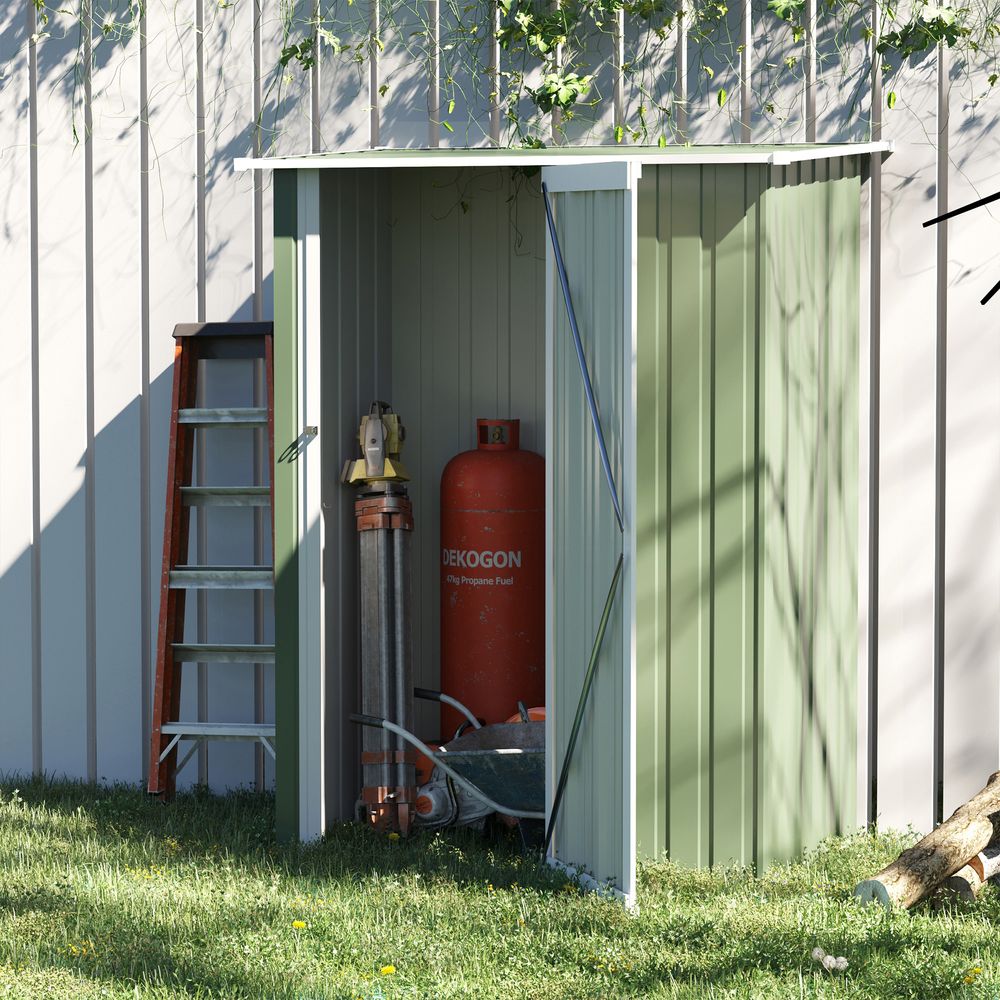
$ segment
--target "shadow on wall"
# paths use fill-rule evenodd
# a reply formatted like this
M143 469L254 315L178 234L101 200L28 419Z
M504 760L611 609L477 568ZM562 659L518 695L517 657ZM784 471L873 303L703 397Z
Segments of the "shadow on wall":
M148 480L142 477L142 398L136 397L96 433L93 444L93 592L88 595L86 452L78 460L80 486L42 526L36 545L39 579L33 580L33 550L27 546L0 574L0 600L5 628L2 664L5 692L0 708L0 772L27 773L37 768L47 774L87 779L89 758L96 759L96 779L105 782L145 780L149 748L149 704L154 686L168 436L173 374L172 366L150 381L147 398L149 411ZM196 664L183 665L181 719L198 719L200 709L212 722L254 721L253 668L242 664L210 664L200 686ZM253 482L253 430L208 430L203 457L196 450L195 465L210 485L245 485ZM216 564L246 564L254 562L254 511L247 508L213 508L205 522L204 561ZM208 592L203 602L204 642L253 642L254 592ZM253 362L210 362L202 377L207 405L250 406L254 381ZM245 786L255 779L254 747L221 742L207 750L208 782L214 790ZM273 641L272 606L269 592L260 609L264 642ZM192 595L187 602L186 639L197 638L198 600ZM264 719L273 721L273 672L269 666L265 674ZM189 562L197 561L199 509L192 512ZM200 779L196 756L181 776L181 787L189 787ZM148 608L143 598L143 545L148 545ZM270 532L265 513L263 525L264 562L270 562ZM45 452L40 453L35 478L45 482ZM173 328L158 325L152 336L169 339ZM95 656L88 657L88 620ZM242 319L251 309L246 302L235 314ZM37 616L37 641L32 639L32 616ZM268 757L264 781L274 780ZM272 300L269 276L264 301ZM66 649L78 650L78 656L65 657ZM31 480L24 487L30 499Z

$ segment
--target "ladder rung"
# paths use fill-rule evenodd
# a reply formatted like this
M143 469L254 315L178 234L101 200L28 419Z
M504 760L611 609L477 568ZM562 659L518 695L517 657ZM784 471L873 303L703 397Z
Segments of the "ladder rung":
M262 738L275 738L275 724L239 723L206 723L177 721L179 722L163 723L160 730L162 735L175 735L185 738L228 740L254 740Z
M173 644L173 651L175 662L218 662L255 664L275 662L275 649L274 645L254 644Z
M223 425L245 427L268 427L267 408L244 408L190 408L178 410L178 423L196 426L214 426Z
M270 487L226 487L186 486L180 488L185 506L220 506L243 507L261 507L270 506Z
M220 566L179 566L170 571L170 587L174 589L226 589L267 590L273 588L273 568L269 566L244 566L240 567Z

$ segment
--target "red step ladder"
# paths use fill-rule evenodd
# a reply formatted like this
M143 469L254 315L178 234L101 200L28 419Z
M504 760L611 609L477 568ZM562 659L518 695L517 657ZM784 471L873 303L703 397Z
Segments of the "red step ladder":
M204 741L233 740L257 742L274 758L274 724L188 721L179 719L182 663L237 663L256 664L274 663L274 646L257 643L235 644L212 644L184 642L185 600L188 590L273 590L273 567L260 565L238 566L187 565L191 507L271 507L271 536L273 552L273 485L225 487L191 483L196 430L205 433L224 428L266 428L267 456L273 470L273 324L263 322L179 324L172 333L176 341L168 461L164 541L148 785L148 792L169 801L174 795L177 775ZM263 360L267 402L263 408L197 407L199 360ZM191 744L178 766L178 751L181 741Z

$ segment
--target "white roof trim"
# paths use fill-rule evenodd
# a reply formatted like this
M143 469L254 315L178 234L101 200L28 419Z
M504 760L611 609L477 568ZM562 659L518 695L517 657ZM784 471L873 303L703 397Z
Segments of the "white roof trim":
M371 155L357 156L322 153L285 157L235 158L234 168L237 172L255 169L349 169L441 167L455 168L483 166L565 166L603 163L698 164L754 163L781 166L798 162L882 153L889 155L894 150L892 141L834 144L805 149L774 150L755 152L748 150L737 153L722 153L715 150L701 154L689 147L684 153L665 150L633 154L603 156L599 154L577 155L562 153L554 155L548 151L497 153L488 157L474 151L443 148L430 155L425 151L408 157L394 148L392 156L379 157L378 150L368 151Z

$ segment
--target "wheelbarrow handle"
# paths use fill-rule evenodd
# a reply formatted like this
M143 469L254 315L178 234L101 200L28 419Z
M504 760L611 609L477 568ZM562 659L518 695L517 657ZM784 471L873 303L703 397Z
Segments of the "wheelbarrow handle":
M375 728L384 728L384 720L380 718L368 715L357 713L352 713L349 717L350 721L362 725L369 726Z
M465 716L475 729L481 728L481 723L469 709L456 698L436 690L416 686L413 691L415 698L433 701L449 705Z

